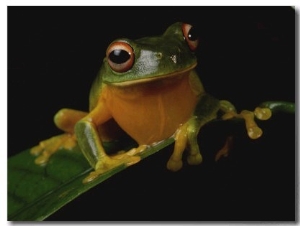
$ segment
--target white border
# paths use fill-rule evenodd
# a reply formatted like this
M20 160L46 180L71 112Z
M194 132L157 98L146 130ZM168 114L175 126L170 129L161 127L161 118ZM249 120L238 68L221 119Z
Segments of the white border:
M7 6L14 6L18 5L22 6L39 5L55 5L59 6L66 5L94 5L92 6L101 5L142 5L193 5L223 5L255 5L259 6L266 5L278 5L295 6L297 12L299 13L299 5L300 1L298 0L291 1L291 0L282 1L276 0L268 1L264 0L256 1L258 0L246 1L223 1L219 0L201 1L184 0L184 4L180 1L174 1L152 0L151 4L141 1L137 2L128 0L124 1L114 1L78 0L50 0L52 1L47 0L43 1L39 0L21 1L23 0L7 0L5 1L1 1L0 10L0 27L2 32L1 35L1 46L0 50L1 54L0 67L2 72L0 76L0 104L4 109L0 111L1 113L1 122L0 126L1 130L0 139L0 143L2 147L0 151L0 157L2 162L1 167L1 180L6 182L1 185L1 208L0 215L1 225L20 225L17 223L12 223L7 221ZM51 223L47 222L47 225L60 225L71 224L66 222L65 224L59 223ZM299 38L299 23L297 20L296 24L298 33L295 37ZM149 222L144 222L148 225L161 225L159 224L152 224ZM110 224L101 223L101 225L117 225L108 223ZM87 223L78 224L76 222L75 225L87 225ZM42 225L42 223L34 223L34 225ZM297 50L299 55L299 44ZM299 88L299 79L297 79L298 85ZM162 224L166 226L170 224ZM29 222L28 225L33 224Z
M103 6L122 5L153 5L157 6L162 5L204 5L202 6L209 5L227 6L234 5L242 5L246 6L251 5L255 5L259 6L266 5L278 5L295 6L299 5L299 0L284 0L286 1L278 0L254 0L250 1L226 0L205 0L207 1L199 0L190 0L180 1L172 0L174 1L168 0L153 0L149 3L148 1L118 0L110 1L88 0L42 0L44 1L38 0L26 0L28 1L20 0L6 0L6 5L17 5L21 6L26 5L53 5L60 6L65 5L63 6L70 5L74 6L83 5L94 5L92 6L99 5Z

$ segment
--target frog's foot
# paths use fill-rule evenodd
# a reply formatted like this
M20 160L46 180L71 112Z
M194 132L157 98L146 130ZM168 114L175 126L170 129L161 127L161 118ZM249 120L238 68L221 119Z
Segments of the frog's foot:
M225 112L223 116L222 117L223 120L226 120L234 118L243 118L245 121L245 123L248 135L251 139L255 139L259 138L262 134L263 133L261 129L257 124L256 125L255 118L256 118L260 120L267 120L271 117L272 113L270 109L268 108L264 108L258 107L253 111L244 110L240 113L238 114L233 107L230 102L226 101L221 101L221 105L223 109Z
M60 149L64 149L71 150L75 145L76 147L76 139L75 134L72 134L67 133L52 137L46 140L40 142L37 146L33 147L30 151L31 154L38 156L35 160L35 164L41 165L46 164L51 156Z
M187 158L187 160L188 164L193 165L197 165L201 164L203 159L202 158L202 154L201 156L200 152L193 154L190 153Z
M170 158L167 163L167 169L171 171L175 172L181 169L183 164L183 163L181 159L179 160L174 159Z
M233 138L234 137L231 136L227 137L227 138L224 145L217 153L215 157L215 161L217 161L224 156L225 157L227 157L229 152L232 147Z
M170 158L167 163L167 168L172 171L177 171L181 169L183 164L182 159L182 155L185 149L188 148L189 152L188 153L187 160L188 164L193 165L198 165L203 162L202 161L202 156L200 153L199 147L197 141L197 135L200 128L200 127L196 126L195 121L196 118L192 118L178 129L175 136L175 145L174 150Z
M182 156L182 152L185 150L175 148L173 153L167 163L167 168L170 170L175 172L181 169L183 165L182 158L179 156ZM190 149L189 155L187 156L187 160L188 164L193 165L197 165L201 164L203 159L201 153L200 155L200 151L191 151L196 149ZM197 145L197 149L199 150L199 148Z
M86 178L84 178L82 182L85 184L91 182L100 176L109 171L121 165L130 166L137 163L141 160L141 157L132 155L134 151L139 151L136 153L140 153L143 149L139 147L134 149L137 149L135 150L130 150L131 152L130 153L126 152L124 153L118 154L111 156L104 156L97 162L95 171L91 172Z

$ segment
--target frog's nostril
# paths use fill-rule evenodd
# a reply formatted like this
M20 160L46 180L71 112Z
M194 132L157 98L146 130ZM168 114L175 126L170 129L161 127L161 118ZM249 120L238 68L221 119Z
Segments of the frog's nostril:
M161 59L163 55L161 52L157 52L159 53L156 53L156 57L159 59Z

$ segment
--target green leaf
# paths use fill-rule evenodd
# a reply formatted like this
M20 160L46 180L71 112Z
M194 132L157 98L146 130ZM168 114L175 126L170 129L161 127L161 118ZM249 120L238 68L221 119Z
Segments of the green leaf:
M32 156L28 150L24 151L17 155L9 158L8 163L8 221L39 221L43 220L56 211L83 193L117 173L127 168L127 165L121 165L109 171L90 183L83 184L82 181L92 170L92 169L77 146L72 150L61 150L54 154L45 166L39 166L34 163L35 156ZM140 155L142 159L147 157L153 154L174 142L173 137L149 148Z

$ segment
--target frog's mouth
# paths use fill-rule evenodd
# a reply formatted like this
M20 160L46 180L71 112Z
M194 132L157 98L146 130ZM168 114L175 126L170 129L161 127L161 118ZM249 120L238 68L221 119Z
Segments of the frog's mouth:
M179 76L188 75L190 71L196 67L197 63L195 63L189 67L184 69L185 70L177 71L163 75L159 75L151 77L142 78L134 80L127 81L117 82L110 83L110 85L121 87L130 86L138 84L147 83L151 82L165 79Z

